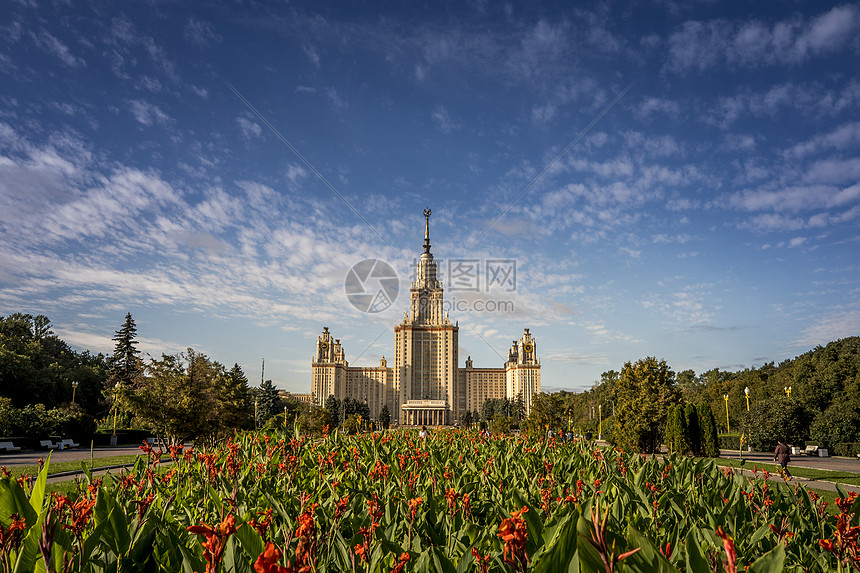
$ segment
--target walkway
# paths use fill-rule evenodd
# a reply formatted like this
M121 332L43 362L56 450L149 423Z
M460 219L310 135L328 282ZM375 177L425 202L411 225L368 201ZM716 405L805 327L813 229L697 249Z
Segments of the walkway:
M788 464L789 472L795 467L812 469L842 473L851 473L860 474L860 460L842 457L828 457L824 458L815 456L796 455L791 457L792 461ZM745 475L753 476L752 468L757 465L766 464L774 464L773 454L764 452L743 452L743 459L747 462L744 468L735 468ZM798 483L808 488L836 492L836 482L815 480L809 478L794 476L790 483ZM738 450L721 450L721 458L739 460ZM860 493L860 486L848 484L840 484L847 492L854 491ZM784 479L777 474L771 474L769 481L786 483Z
M10 469L18 466L37 465L40 458L46 461L49 451L37 451L31 450L18 453L0 455L0 466L5 466ZM81 448L50 451L52 463L79 461L91 459L90 448ZM116 447L98 447L93 449L92 457L99 458L127 455L138 455L142 453L138 446L118 446Z

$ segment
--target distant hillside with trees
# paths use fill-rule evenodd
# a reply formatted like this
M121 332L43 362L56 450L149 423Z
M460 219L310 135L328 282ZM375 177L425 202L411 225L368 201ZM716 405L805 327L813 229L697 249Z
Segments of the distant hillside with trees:
M591 432L596 435L601 424L603 437L615 443L625 443L625 437L615 434L622 403L633 406L634 410L653 409L655 426L649 426L649 432L661 427L659 439L665 442L670 405L707 404L720 433L743 434L746 442L761 450L771 450L778 436L793 444L814 443L838 455L852 455L860 450L860 336L835 341L778 364L771 362L758 367L733 372L715 368L699 374L690 369L676 373L669 369L664 374L665 392L643 393L637 386L621 388L622 372L611 370L603 373L593 388L582 393L560 392L536 396L528 426L542 429L547 423L557 430L570 428L577 433ZM748 412L745 388L749 388L750 411ZM654 372L660 371L660 361L652 364ZM728 428L725 420L728 404Z

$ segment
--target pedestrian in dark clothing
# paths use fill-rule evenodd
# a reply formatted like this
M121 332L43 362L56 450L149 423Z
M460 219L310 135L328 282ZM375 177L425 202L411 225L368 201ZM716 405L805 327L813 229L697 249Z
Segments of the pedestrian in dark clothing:
M788 463L791 461L789 448L786 444L779 440L774 452L774 460L781 465L780 473L785 480L790 480L792 477L787 467Z

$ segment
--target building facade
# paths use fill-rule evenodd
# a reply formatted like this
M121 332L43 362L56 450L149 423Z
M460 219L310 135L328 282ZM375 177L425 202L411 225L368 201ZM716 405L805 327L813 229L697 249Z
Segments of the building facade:
M459 367L458 323L451 321L444 308L443 285L437 278L437 267L432 254L429 235L430 210L425 210L425 234L423 252L418 260L416 280L411 283L409 311L404 312L403 320L394 326L395 343L393 367L389 367L384 356L377 367L351 367L346 360L344 350L339 339L334 339L326 326L318 338L312 363L311 394L315 404L323 406L329 395L341 399L350 398L368 403L373 420L377 418L383 404L387 405L391 418L404 425L453 425L463 412L479 410L485 400L505 397L521 401L528 416L534 394L540 392L540 365L534 338L527 328L519 340L514 341L505 364L499 368L475 368L469 356L463 369Z

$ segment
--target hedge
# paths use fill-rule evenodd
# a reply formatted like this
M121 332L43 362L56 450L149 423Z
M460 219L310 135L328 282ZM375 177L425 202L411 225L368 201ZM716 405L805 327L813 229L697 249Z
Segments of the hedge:
M733 450L740 450L740 434L720 434L718 437L719 441L719 445L720 449Z
M860 452L860 442L842 442L834 445L832 450L830 453L835 456L856 457Z

